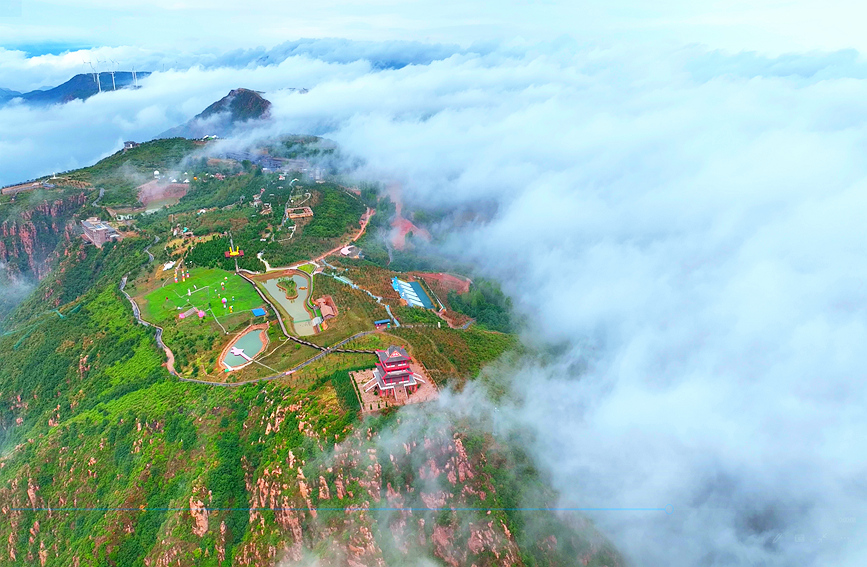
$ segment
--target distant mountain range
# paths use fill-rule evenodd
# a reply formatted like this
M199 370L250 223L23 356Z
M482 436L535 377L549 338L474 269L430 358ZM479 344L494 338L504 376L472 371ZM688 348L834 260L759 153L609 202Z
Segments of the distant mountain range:
M210 105L202 112L186 123L170 129L160 134L157 138L171 138L175 137L196 138L213 135L224 137L230 137L241 125L250 126L250 122L266 121L270 116L271 103L258 92L243 88L239 88L231 91L224 97Z
M78 74L62 84L52 88L36 90L24 93L2 88L0 88L0 104L19 98L31 104L60 104L75 100L84 100L96 94L101 90L106 91L132 87L135 83L132 72L114 72L114 78L110 72L103 72L96 74ZM150 72L137 72L137 79L142 79L148 76Z

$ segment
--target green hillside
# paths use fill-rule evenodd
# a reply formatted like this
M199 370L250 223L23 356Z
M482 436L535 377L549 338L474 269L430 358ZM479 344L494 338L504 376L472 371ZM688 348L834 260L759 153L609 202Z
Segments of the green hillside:
M251 283L235 273L234 259L224 257L228 241L245 250L243 266L263 271L264 264L255 258L261 250L266 260L289 262L311 260L351 238L366 207L351 193L329 183L292 188L274 175L241 171L223 180L207 164L195 164L198 179L190 194L170 210L138 217L121 226L127 233L122 241L98 248L77 238L59 239L61 251L49 274L7 320L0 338L0 562L6 566L428 565L623 565L622 559L586 519L543 510L558 502L516 441L492 438L484 415L450 424L435 401L363 415L351 372L373 368L371 349L398 343L406 348L438 388L462 387L489 365L514 365L516 337L484 328L450 329L432 312L404 308L388 283L396 273L365 261L345 261L351 269L312 263L316 295L324 294L337 306L338 314L306 343L283 333L273 310L256 319L249 310L264 303ZM143 145L144 152L116 156L71 176L111 184L126 169L183 159L183 141ZM218 353L254 322L268 337L267 351L231 377L217 367ZM387 317L384 303L416 325L373 333L373 321ZM508 308L499 295L487 287L466 300L475 309ZM160 336L173 354L177 376L167 370L169 359L157 342L157 328L137 323L126 291L152 325L161 325ZM301 200L315 212L288 228L281 209ZM349 285L330 270L341 270L384 296L381 302ZM270 216L251 203L250 189L263 192L275 211ZM204 319L180 320L178 314L192 307L208 312ZM185 267L191 278L174 283L174 266ZM482 385L503 393L492 372ZM234 297L231 315L222 307L222 296ZM346 342L343 347L362 352L340 352L324 348ZM84 199L73 215L95 208Z

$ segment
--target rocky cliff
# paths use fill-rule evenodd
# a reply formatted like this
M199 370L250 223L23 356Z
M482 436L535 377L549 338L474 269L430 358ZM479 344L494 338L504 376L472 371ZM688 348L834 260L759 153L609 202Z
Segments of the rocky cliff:
M61 252L62 244L68 242L76 233L74 226L70 222L74 213L85 204L86 194L83 192L52 201L46 200L36 206L8 218L0 224L0 263L4 264L9 277L28 277L39 279L44 277L50 272L52 262L58 258Z

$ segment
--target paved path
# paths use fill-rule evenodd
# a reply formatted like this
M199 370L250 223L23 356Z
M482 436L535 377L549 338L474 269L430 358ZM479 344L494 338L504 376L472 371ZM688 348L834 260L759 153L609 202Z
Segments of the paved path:
M137 322L147 327L153 327L156 331L155 337L158 346L163 349L167 357L167 368L171 374L178 376L174 366L175 358L172 351L166 346L162 339L163 329L159 326L149 323L141 318L140 309L136 302L125 290L125 286L127 282L127 275L122 277L120 284L120 290L131 304L134 316Z
M392 313L389 305L383 302L383 297L378 296L354 283L347 283L336 275L328 274L323 271L322 274L332 277L354 289L357 289L367 294L379 304L383 306L396 327L401 327L400 323Z
M210 381L179 377L180 381L223 387L236 387L254 383L273 381L278 378L290 375L316 361L332 353L345 353L374 354L374 351L367 350L347 349L340 349L339 347L357 338L377 332L378 331L364 331L350 337L328 348L321 347L317 345L312 345L322 350L318 354L308 359L288 370L274 375L232 383L223 383Z
M152 253L150 251L151 246L154 244L158 243L160 240L159 236L155 235L153 244L147 246L144 250L148 257L149 258L148 263L152 263L154 261L154 257Z
M167 357L167 370L181 381L221 387L235 387L253 383L271 381L280 377L289 375L332 353L375 354L374 350L354 349L344 349L340 347L354 340L377 332L378 331L364 331L356 334L330 347L325 347L299 338L289 334L277 308L259 288L253 280L245 274L246 270L238 269L236 260L236 273L251 284L263 300L269 305L276 316L284 336L288 339L300 344L319 350L318 354L288 370L284 372L265 377L232 383L223 383L180 377L174 367L175 358L172 352L165 344L162 339L163 329L142 319L139 307L136 302L125 290L127 279L126 275L121 279L120 286L121 291L130 303L137 322L148 327L153 327L156 331L156 341L159 347L163 349ZM364 233L371 217L375 214L376 210L368 207L361 220L361 227L350 243L358 240ZM322 260L332 254L339 252L346 245L344 244L322 255L311 261L307 261L285 268L272 268L266 264L268 271L291 269L301 265ZM381 302L382 298L353 284L355 288L360 289L375 299L385 307L397 327L401 325L392 314L388 305ZM152 244L144 249L150 263L154 262L154 257L149 250ZM154 244L159 242L159 236L154 236Z
M261 252L256 256L266 265L266 272L295 269L303 265L313 263L314 265L318 262L329 256L340 252L341 249L357 241L365 232L370 219L376 212L376 210L368 207L366 211L362 216L360 220L361 226L358 232L350 240L319 256L311 260L305 260L289 266L279 267L273 267L265 260L260 256Z
M365 232L370 219L375 213L375 209L368 207L361 219L361 226L359 230L349 243L337 247L314 259L314 262L322 260L328 256L340 252L341 249L350 244L357 241Z

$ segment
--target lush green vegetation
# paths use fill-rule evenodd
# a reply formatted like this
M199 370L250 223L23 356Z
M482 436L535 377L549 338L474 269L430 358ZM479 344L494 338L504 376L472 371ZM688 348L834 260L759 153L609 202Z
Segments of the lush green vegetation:
M88 182L106 190L101 204L112 206L134 206L138 203L137 187L153 178L153 170L163 171L180 167L185 158L197 148L193 141L181 138L170 138L150 141L128 150L115 153L92 166L71 172L67 176L74 180Z
M448 295L448 302L452 309L473 318L480 324L490 329L502 332L511 332L513 325L511 311L512 307L511 301L501 290L495 282L484 280L476 280L472 285L468 293L460 295L452 291Z
M361 406L350 376L350 371L358 370L362 370L369 367L359 367L350 369L340 370L334 373L327 379L335 390L338 398L343 408L350 411L357 412L361 410Z
M336 149L323 139L315 136L289 136L278 144L274 144L270 146L270 152L273 156L294 159L309 159L332 155L334 154Z
M255 169L251 173L230 176L222 180L209 176L200 170L196 170L196 174L190 184L190 191L182 198L176 208L182 210L190 210L215 207L219 208L241 203L245 201L249 204L252 200L252 196L260 191L264 185L268 191L275 191L276 181L271 177L262 175L261 170Z
M288 299L293 299L298 296L297 286L293 278L284 277L279 279L277 284L278 288L284 291Z
M239 268L262 273L265 269L264 265L256 256L255 252L256 248L253 239L245 232L235 240L236 246L245 252L244 256L226 257L224 252L228 252L232 241L227 237L218 237L196 244L185 257L186 265L219 268L226 271L234 271L236 261Z
M365 209L363 203L353 195L341 190L324 191L323 197L314 210L314 216L310 223L304 228L304 232L308 237L317 238L335 238L341 236L353 228L359 228L359 220Z
M229 243L220 237L194 245L187 255L192 279L162 288L151 272L159 261L181 256L189 240L169 241L169 213L161 212L138 220L145 234L100 249L57 241L63 252L57 268L9 320L0 342L5 362L0 368L0 506L7 511L0 526L6 564L32 565L44 555L47 565L138 566L166 563L211 567L236 563L269 564L272 550L295 545L329 565L339 560L359 533L372 534L386 564L405 564L413 557L442 552L431 545L434 527L443 526L453 533L449 552L463 553L467 564L495 565L499 556L492 549L468 553L469 523L489 523L504 537L508 528L526 565L569 564L579 556L590 565L619 564L619 558L599 543L597 533L580 534L550 513L534 523L519 514L500 512L486 516L471 509L545 505L554 499L525 458L509 444L501 447L474 431L474 424L459 424L460 431L422 421L424 412L385 412L356 429L360 408L348 370L371 367L370 354L333 353L280 380L224 389L178 381L163 368L164 353L156 347L153 328L135 324L129 304L117 287L125 274L131 294L149 299L140 306L165 324L164 340L175 347L178 366L212 364L215 335L208 321L177 326L176 309L202 290L186 296L186 287L225 286L246 309L259 300L249 285L210 262L223 258ZM400 310L406 321L415 318L423 325L362 337L357 346L406 345L437 381L471 378L487 363L516 348L515 337L472 327L468 332L436 327L429 311ZM185 206L224 199L231 208L172 217L200 234L231 232L237 244L253 257L262 234L275 228L247 205L233 205L246 190L273 186L271 177L249 173L230 181L202 185ZM327 183L311 189L311 203L323 222L300 224L293 239L278 243L285 257L323 252L355 224L363 203ZM314 340L332 344L386 317L384 309L362 292L321 274L315 277L317 293L332 295L341 313L330 328ZM165 168L186 153L185 142L166 141L115 156L80 174L82 178L109 180L125 176L131 168ZM391 501L393 490L407 506L425 507L420 494L433 486L445 497L442 511L412 513L404 538L393 535L391 516L372 512L344 513L347 506L370 511ZM317 353L314 349L289 341L272 325L266 363L286 368ZM454 465L458 438L463 438L475 476L452 481L437 473L419 481L420 467L435 465L440 471ZM367 262L353 262L359 278L387 286L388 271ZM481 299L466 298L468 308L484 312L488 305L509 306L484 287ZM189 510L197 500L212 510L200 527ZM157 262L146 265L143 250L156 234L164 238L153 250ZM236 319L221 319L231 332L250 322L238 313ZM274 189L274 204L289 198L288 190ZM261 377L267 368L242 370L243 376ZM405 444L407 424L420 443ZM374 198L365 186L361 201ZM320 507L317 518L306 507ZM72 214L92 210L85 204ZM118 199L120 184L110 189ZM555 549L546 543L555 534ZM287 144L287 152L303 151Z
M509 350L516 348L517 344L514 336L471 327L466 331L447 328L428 327L406 328L408 327L392 328L391 333L404 339L412 345L412 355L420 360L434 379L441 383L453 378L465 379L475 375L486 364L497 359Z

